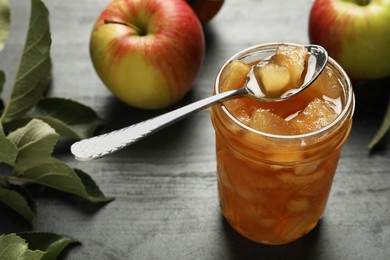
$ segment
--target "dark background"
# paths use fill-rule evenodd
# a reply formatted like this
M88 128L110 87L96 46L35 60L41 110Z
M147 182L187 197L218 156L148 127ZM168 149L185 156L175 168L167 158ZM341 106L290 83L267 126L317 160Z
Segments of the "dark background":
M326 212L318 227L302 239L284 246L266 246L253 243L240 236L229 226L220 213L217 197L214 135L208 111L196 114L116 154L92 162L76 162L69 153L69 142L61 142L55 156L90 174L107 196L114 196L116 200L104 206L91 204L81 199L55 191L34 186L31 189L37 202L38 212L36 231L55 232L81 241L82 245L74 246L63 255L66 259L242 259L248 258L265 259L390 259L390 165L389 148L381 147L371 154L366 147L379 127L386 109L390 86L390 79L355 83L356 109L353 128L342 154ZM126 106L113 97L100 81L94 71L89 57L88 42L94 21L109 1L83 0L45 0L49 9L52 35L53 80L48 95L70 98L92 107L109 124L101 132L135 123L170 110L156 111L142 111ZM255 44L278 41L308 44L307 28L309 11L313 1L289 1L227 0L219 13L205 28L207 51L201 73L192 90L176 107L211 95L214 78L223 62L238 51ZM7 99L11 82L14 77L23 46L28 22L30 1L20 0L11 0L12 22L10 37L6 47L0 55L0 68L6 71L8 81L2 98ZM0 204L0 233L5 233L31 230L24 221Z

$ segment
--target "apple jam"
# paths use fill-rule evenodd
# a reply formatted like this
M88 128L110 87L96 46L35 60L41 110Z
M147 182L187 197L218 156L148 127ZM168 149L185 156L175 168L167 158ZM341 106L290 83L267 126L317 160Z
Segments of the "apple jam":
M315 82L304 91L287 100L279 102L263 102L247 97L242 97L226 101L211 108L211 119L215 130L216 140L217 175L220 206L223 214L233 228L249 239L266 244L284 244L298 239L314 228L323 214L337 166L342 146L350 131L354 106L354 101L351 83L343 70L334 60L330 59L325 70ZM216 78L215 87L216 93L244 86L250 64L255 64L276 51L280 44L266 44L253 47L236 54L224 64ZM289 67L290 75L296 68ZM273 74L272 68L266 72ZM298 65L293 62L291 66Z

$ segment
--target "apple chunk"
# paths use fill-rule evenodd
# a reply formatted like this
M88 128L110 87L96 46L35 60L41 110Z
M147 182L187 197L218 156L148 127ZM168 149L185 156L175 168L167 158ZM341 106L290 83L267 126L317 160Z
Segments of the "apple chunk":
M247 76L251 69L251 66L239 60L234 60L229 63L221 76L221 80L220 84L222 93L230 90L242 88L246 82ZM245 98L235 98L237 99L232 99L224 101L223 103L227 109L243 122L247 121L249 119L249 115L247 114L245 108L247 103Z
M287 88L290 82L291 77L289 69L287 67L278 65L273 63L270 63L266 65L261 67L256 67L255 72L256 79L263 91L266 96L271 98L276 97L280 97L283 93L287 91Z
M281 117L276 115L269 111L265 109L260 108L255 111L252 116L249 125L251 128L264 132L275 134L288 135L293 133L294 131L293 127L286 121Z
M320 129L324 127L332 122L336 119L338 114L332 109L328 102L317 98L308 104L308 105L300 114L289 121L290 125L299 130L301 134L315 131Z
M225 91L242 88L246 82L247 76L251 69L251 66L239 60L233 60L232 62L228 64L226 69L223 74L221 78L221 91Z
M288 67L290 71L291 77L291 82L295 87L299 87L301 83L301 79L303 72L305 68L307 53L308 55L308 51L305 47L291 46L282 46L277 49L276 53L273 58L274 58L275 62L281 65Z

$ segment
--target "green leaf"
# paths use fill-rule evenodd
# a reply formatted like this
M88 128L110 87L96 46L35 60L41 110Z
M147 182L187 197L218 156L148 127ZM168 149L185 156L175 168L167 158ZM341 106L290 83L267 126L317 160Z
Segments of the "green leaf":
M75 170L64 163L53 158L49 158L29 168L24 166L23 171L19 171L17 166L15 169L13 176L17 177L18 179L42 185L78 196L93 202L108 202L114 199L105 197L93 180L85 173L80 174L81 170Z
M27 260L25 259L32 260L38 260L42 259L42 258L45 253L39 250L30 250L25 240L15 234L10 234L6 235L0 235L0 259Z
M7 41L10 27L10 12L8 0L0 0L0 51L3 49L6 42Z
M48 124L55 129L56 132L62 136L68 137L76 139L81 139L89 137L94 133L96 127L103 124L103 120L90 108L77 102L67 99L49 97L51 98L42 98L36 106L35 106L21 119L12 121L4 126L7 130L12 130L24 125L29 121L34 118L40 119Z
M51 260L56 259L60 254L68 245L72 244L79 243L78 241L68 238L61 236L57 234L41 232L35 232L33 233L21 233L17 234L22 238L25 239L28 243L29 248L33 250L39 250L47 252L43 256L42 260Z
M0 124L0 163L2 162L12 166L14 165L17 155L17 148L15 144L9 139L5 136L1 123Z
M381 142L382 142L390 130L390 98L389 101L387 109L383 120L381 126L370 143L368 147L371 149L373 148Z
M7 122L18 118L22 116L39 101L48 85L51 68L50 50L51 40L48 16L48 11L45 5L39 0L31 0L31 12L29 28L21 60L11 94L11 98L6 105L0 121Z
M52 128L47 124L41 121L42 120L32 119L27 125L12 132L7 136L16 145L18 152L15 165L18 169L22 170L26 167L31 167L32 165L39 164L41 161L51 157L54 147L58 139L58 135L53 128Z
M18 146L18 154L12 177L22 180L42 185L79 196L93 202L108 202L113 199L105 197L93 180L85 173L79 170L75 170L63 162L51 157L51 153L58 138L58 134L49 125L42 121L37 119L32 119L26 126L15 131L9 134L9 138Z
M99 202L109 202L113 200L115 199L111 197L105 197L105 195L104 195L96 184L94 180L86 173L79 169L73 169L84 185L87 194L92 197L95 198L94 201Z
M0 187L0 202L1 202L13 210L20 215L26 220L33 226L35 222L36 216L36 207L30 195L21 187L14 185L6 185L9 187Z

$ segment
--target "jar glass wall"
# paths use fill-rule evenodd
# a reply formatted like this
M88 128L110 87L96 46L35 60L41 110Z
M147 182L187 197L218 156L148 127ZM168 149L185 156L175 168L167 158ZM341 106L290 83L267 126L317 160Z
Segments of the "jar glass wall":
M298 135L278 135L262 132L251 128L233 116L223 104L214 105L211 109L211 119L215 130L216 142L217 174L219 199L222 212L233 228L246 237L259 243L272 244L284 244L298 239L314 228L323 214L332 184L342 147L350 131L351 127L354 108L354 97L351 83L344 71L331 57L326 67L336 75L341 87L341 100L342 108L337 118L330 124L316 131ZM218 74L215 83L215 93L220 93L221 84L221 77L227 72L226 67L231 61L238 59L250 64L273 54L280 43L270 43L252 47L236 54L223 65Z

